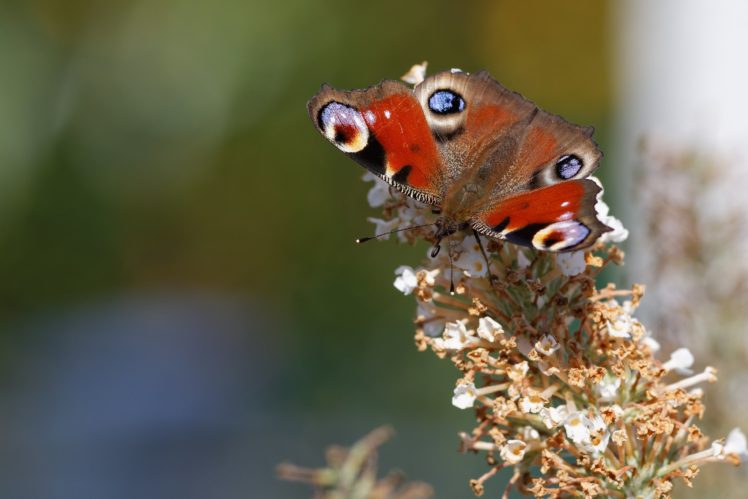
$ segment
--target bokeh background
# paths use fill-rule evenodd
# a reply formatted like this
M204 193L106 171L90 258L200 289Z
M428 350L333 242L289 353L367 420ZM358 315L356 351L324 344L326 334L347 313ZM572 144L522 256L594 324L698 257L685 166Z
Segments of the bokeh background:
M683 50L683 40L722 39L722 58L738 63L748 40L737 35L748 20L738 2L715 1L729 27L708 25L710 14L696 2L665 1L656 10L641 2L506 0L405 2L185 0L3 0L0 4L0 476L0 496L11 498L151 497L308 498L306 487L276 481L273 467L282 460L319 466L327 443L349 443L381 423L393 424L399 435L381 451L382 468L403 468L411 478L432 483L440 497L470 497L466 482L485 468L481 458L457 454L457 432L471 426L471 416L450 406L455 375L450 365L415 350L412 339L413 302L391 287L396 265L418 263L427 249L386 243L355 246L353 238L372 233L361 170L323 141L309 123L304 104L324 81L341 88L357 88L400 75L417 61L428 60L430 69L487 69L504 84L575 123L595 125L597 140L607 155L600 172L613 210L629 227L640 219L631 208L645 202L631 194L659 181L656 174L637 184L634 170L654 171L634 143L652 121L635 111L657 109L658 93L667 103L656 116L693 101L694 94L675 91L690 78L659 79L659 72L676 53L675 67L688 77L715 73L739 86L729 65L706 66L714 54ZM704 348L696 366L717 365L730 353L728 381L745 375L744 310L732 309L730 338L719 337L718 348ZM718 407L708 429L717 435L748 421L734 399L738 386L706 401ZM740 498L736 483L746 471L706 469L696 482L698 489ZM633 229L631 253L666 246L672 234ZM724 107L721 117L745 116L745 96ZM649 277L645 269L614 276L621 284ZM730 94L731 88L697 90L698 95ZM672 146L699 147L691 137ZM688 340L671 331L673 345ZM691 22L702 30L672 28ZM653 224L687 224L678 218ZM739 237L731 231L720 248Z

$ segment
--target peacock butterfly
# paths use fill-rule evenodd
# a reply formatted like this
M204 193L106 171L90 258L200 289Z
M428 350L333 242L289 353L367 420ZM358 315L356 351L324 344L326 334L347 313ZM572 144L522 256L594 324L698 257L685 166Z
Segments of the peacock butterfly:
M406 195L433 206L439 215L435 223L436 251L440 240L460 230L471 228L486 236L546 251L571 251L589 247L605 232L612 230L596 217L595 206L601 186L588 176L597 168L602 154L592 139L593 128L574 125L557 116L544 111L521 95L505 88L484 71L473 74L451 69L425 78L413 88L399 81L387 80L369 88L349 91L338 90L326 85L308 102L309 115L318 131L340 150Z

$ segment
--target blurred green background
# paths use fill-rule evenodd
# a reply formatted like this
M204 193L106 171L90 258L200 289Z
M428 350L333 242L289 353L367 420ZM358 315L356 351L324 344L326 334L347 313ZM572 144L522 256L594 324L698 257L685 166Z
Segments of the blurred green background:
M325 143L310 124L304 105L324 81L340 88L358 88L401 75L413 64L427 59L431 71L457 67L471 71L486 69L507 86L575 123L596 125L596 138L605 151L610 128L610 39L608 3L595 1L345 2L186 1L5 0L0 5L0 283L2 378L0 433L0 493L5 497L308 497L305 487L275 481L273 467L282 459L318 466L328 442L349 443L383 422L398 429L397 439L383 449L382 468L402 467L410 477L432 483L441 497L468 497L467 480L486 469L479 457L458 455L456 432L471 428L471 414L454 409L449 403L455 375L451 365L416 351L412 339L413 301L391 287L396 265L418 263L427 249L387 243L355 246L353 238L371 233L363 170ZM602 176L612 167L604 161Z

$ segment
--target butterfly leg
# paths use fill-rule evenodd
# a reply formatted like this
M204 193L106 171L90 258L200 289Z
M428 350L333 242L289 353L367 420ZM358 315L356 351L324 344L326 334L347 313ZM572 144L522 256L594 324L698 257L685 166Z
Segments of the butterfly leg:
M493 287L494 283L498 282L498 276L492 273L491 268L490 261L482 243L481 238L481 234L477 230L473 229L474 236L476 240L482 255L485 261L487 266L487 270L489 281Z

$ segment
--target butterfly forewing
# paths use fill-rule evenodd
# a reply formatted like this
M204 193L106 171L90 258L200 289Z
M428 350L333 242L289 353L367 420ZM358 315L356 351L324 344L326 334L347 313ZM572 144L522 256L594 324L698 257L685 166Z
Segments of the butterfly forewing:
M327 86L311 99L308 105L310 116L318 130L334 145L372 172L412 197L438 206L445 183L443 176L443 164L420 105L409 86L393 81L384 81L377 85L364 90L340 91Z

